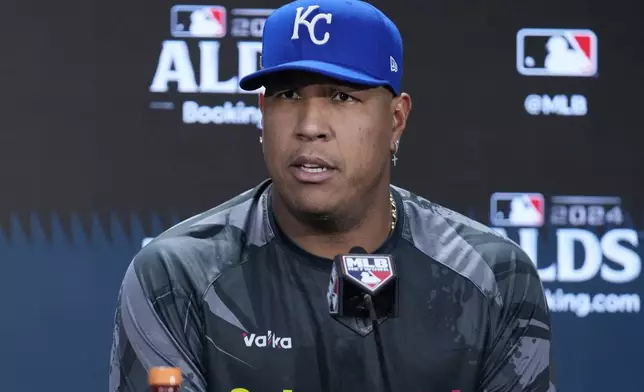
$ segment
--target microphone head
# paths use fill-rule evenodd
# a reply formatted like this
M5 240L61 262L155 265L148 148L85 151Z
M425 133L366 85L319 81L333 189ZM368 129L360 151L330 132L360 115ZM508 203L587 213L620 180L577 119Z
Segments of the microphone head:
M366 254L368 253L364 248L359 246L355 246L350 249L349 254Z

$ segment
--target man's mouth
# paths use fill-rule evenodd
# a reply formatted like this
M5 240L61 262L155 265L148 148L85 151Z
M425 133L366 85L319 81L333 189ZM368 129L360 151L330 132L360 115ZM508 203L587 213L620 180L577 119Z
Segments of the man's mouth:
M313 156L305 156L303 155L294 160L290 166L297 170L294 171L295 178L304 183L320 183L326 181L331 178L332 173L335 171L335 167L325 159Z
M304 171L310 173L320 173L329 170L327 167L320 166L315 164L303 164L297 166Z
M308 156L302 155L295 159L290 165L298 167L303 170L313 172L322 172L322 171L334 169L334 166L326 160L322 158L315 156Z

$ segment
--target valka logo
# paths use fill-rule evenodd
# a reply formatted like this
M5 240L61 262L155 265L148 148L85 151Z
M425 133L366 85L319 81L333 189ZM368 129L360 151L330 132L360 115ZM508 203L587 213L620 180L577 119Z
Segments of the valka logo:
M249 334L244 332L242 334L245 343L247 347L267 347L287 349L292 349L292 342L290 337L277 337L273 332L269 330L267 335L257 335L254 333Z

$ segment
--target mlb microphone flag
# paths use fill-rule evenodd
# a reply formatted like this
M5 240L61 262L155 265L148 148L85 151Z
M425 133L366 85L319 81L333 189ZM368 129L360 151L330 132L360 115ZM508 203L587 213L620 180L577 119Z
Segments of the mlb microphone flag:
M362 317L367 318L368 314L365 304L365 295L371 296L377 317L397 317L397 277L393 257L389 255L380 255L358 254L353 253L336 256L333 263L327 295L330 314L334 316Z
M385 255L343 255L341 259L341 265L346 276L367 292L374 296L386 283L394 277L394 269L391 256Z

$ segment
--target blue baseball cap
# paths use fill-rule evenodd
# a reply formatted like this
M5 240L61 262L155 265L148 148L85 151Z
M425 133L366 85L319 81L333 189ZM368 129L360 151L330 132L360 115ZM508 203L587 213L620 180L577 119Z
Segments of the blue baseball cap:
M297 0L275 10L267 19L264 26L262 44L261 69L240 79L240 86L243 90L252 91L262 87L267 76L283 71L306 71L320 74L343 81L360 85L389 87L397 95L399 94L403 68L403 48L401 35L394 23L379 10L368 3L358 0Z

